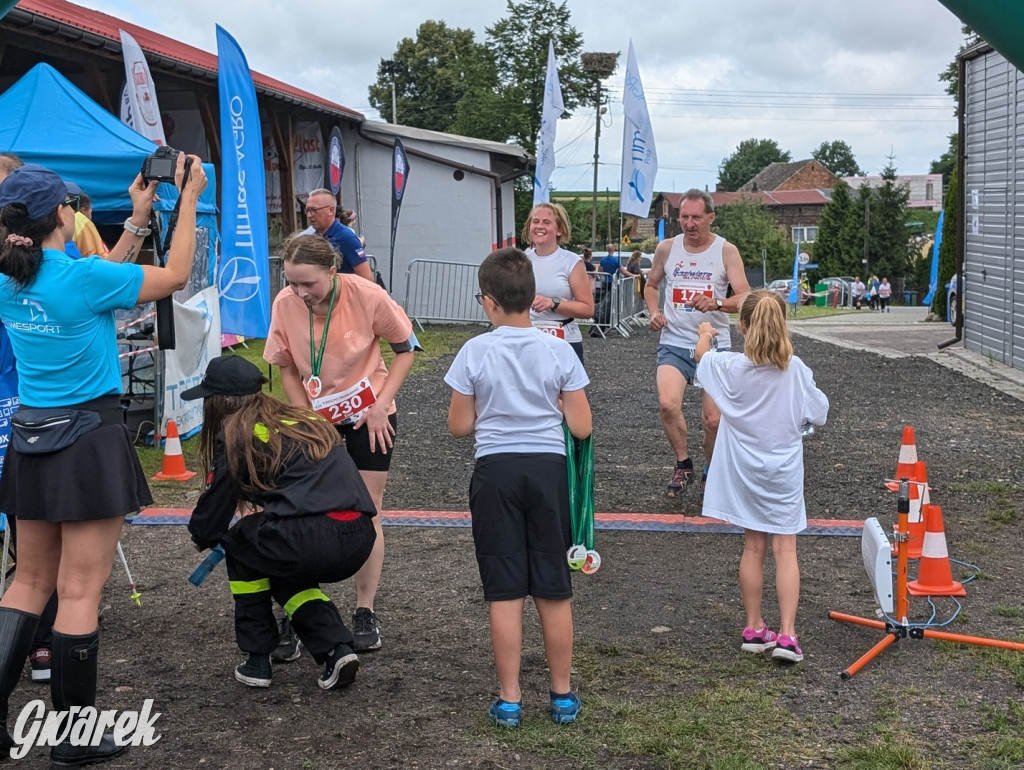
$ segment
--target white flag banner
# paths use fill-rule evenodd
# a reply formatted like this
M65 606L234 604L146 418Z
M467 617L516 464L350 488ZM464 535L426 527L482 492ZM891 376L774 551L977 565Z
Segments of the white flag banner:
M630 39L623 95L624 123L620 196L620 212L646 218L650 210L658 164L654 137L644 92L635 56L632 40Z
M549 181L555 166L554 146L557 123L565 109L558 74L557 67L552 40L549 44L541 123L537 144L537 152L534 183L534 192L533 205L549 201Z
M122 92L120 115L122 122L149 139L160 145L167 145L159 107L151 74L143 52L133 37L124 30L119 29L126 75L126 85Z

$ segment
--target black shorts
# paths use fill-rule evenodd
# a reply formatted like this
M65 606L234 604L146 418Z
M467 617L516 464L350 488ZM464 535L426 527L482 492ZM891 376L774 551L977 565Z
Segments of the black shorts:
M45 454L22 454L9 445L0 482L0 510L23 520L41 520L55 523L107 519L134 513L153 502L147 482L128 432L124 425L103 425L81 436L75 443L65 449Z
M335 426L344 440L345 446L357 469L361 471L389 471L394 449L393 445L385 454L378 445L375 450L371 452L369 442L369 432L365 424L357 430L351 425L339 425ZM397 437L397 414L392 414L387 418L392 427L396 431L393 439Z
M475 547L485 599L489 601L513 600L527 596L548 599L568 599L573 595L566 551L571 545L571 530L566 461L565 456L548 453L526 454L500 453L484 456L477 460L470 487L470 506Z

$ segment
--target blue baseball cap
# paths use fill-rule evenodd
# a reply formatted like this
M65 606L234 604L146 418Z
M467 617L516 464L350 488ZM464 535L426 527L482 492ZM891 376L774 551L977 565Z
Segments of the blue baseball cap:
M83 194L82 188L72 181L68 180L64 180L67 191L69 195L79 195Z
M12 171L0 185L0 209L15 202L25 206L30 220L39 220L57 208L68 196L68 187L59 175L38 164L26 164Z

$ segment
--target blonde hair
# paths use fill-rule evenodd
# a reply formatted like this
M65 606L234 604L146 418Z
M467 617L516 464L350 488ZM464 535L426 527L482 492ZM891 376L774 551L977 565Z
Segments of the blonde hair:
M556 239L558 243L566 243L570 241L571 235L571 227L568 215L566 211L562 205L557 203L544 202L538 204L532 208L528 217L524 224L521 236L524 243L532 243L529 236L530 224L535 213L538 209L545 208L549 209L552 213L556 223Z
M786 369L794 353L786 322L787 304L777 292L769 290L758 290L749 294L742 303L739 317L746 330L744 353L755 365L770 364L782 370Z

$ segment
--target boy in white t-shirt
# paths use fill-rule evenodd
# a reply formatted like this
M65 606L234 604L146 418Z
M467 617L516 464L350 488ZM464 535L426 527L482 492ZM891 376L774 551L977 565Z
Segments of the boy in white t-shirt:
M492 645L499 684L499 696L488 712L498 726L518 727L522 718L522 699L519 681L525 596L533 596L542 627L550 680L550 712L555 723L575 722L581 703L569 687L573 645L572 590L566 552L571 543L563 416L572 435L582 440L591 434L592 418L584 388L590 381L569 343L532 327L529 310L536 293L532 264L520 249L504 248L491 253L479 267L477 298L495 329L466 342L444 378L453 389L448 428L456 438L475 432L477 460L470 487L470 505L475 548L490 619Z

